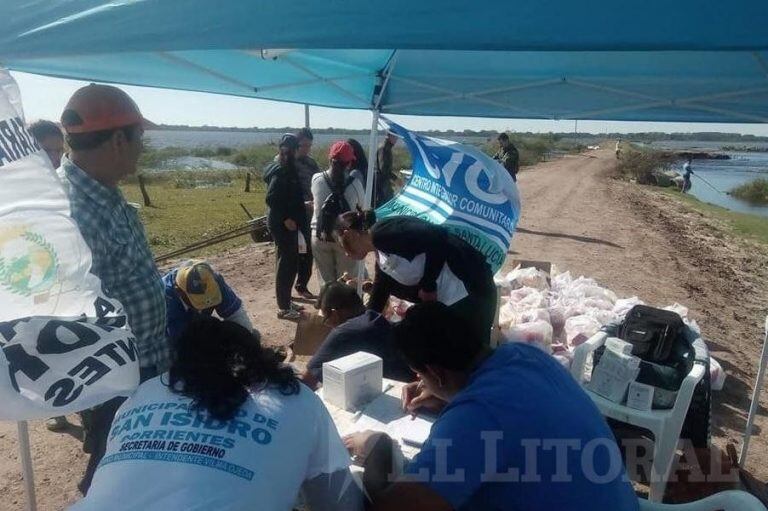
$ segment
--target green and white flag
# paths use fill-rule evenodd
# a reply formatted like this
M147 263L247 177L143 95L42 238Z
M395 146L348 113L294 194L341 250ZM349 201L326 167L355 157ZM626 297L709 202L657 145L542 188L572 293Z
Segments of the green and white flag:
M486 257L493 271L498 271L505 260L512 236L520 216L521 204L516 184L503 166L476 147L416 134L393 122L385 120L390 130L402 138L410 151L413 163L412 175L402 191L393 199L376 210L378 218L401 215L419 217L436 224L441 224L469 243Z
M119 395L130 395L139 383L139 365L136 347L121 304L103 294L100 280L90 272L91 253L70 213L69 199L48 158L26 128L18 87L8 72L0 68L0 304L0 420L20 420L52 417L86 409Z

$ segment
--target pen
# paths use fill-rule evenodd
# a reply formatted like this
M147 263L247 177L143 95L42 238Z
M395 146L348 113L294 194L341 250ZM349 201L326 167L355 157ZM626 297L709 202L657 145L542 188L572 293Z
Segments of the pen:
M355 412L351 419L352 422L356 422L361 416L362 414L362 410L357 410L359 411Z
M385 394L395 386L391 383L389 383L384 387L383 392Z

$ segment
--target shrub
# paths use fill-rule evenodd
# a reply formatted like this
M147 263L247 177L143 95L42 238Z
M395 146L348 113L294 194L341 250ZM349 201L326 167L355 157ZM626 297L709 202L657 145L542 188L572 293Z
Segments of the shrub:
M746 201L754 205L768 205L768 179L764 178L757 178L749 182L743 184L730 190L729 194L733 196Z
M669 168L676 158L673 154L648 148L634 146L627 144L623 144L621 155L617 167L618 176L627 179L632 178L641 184L656 184L655 172Z

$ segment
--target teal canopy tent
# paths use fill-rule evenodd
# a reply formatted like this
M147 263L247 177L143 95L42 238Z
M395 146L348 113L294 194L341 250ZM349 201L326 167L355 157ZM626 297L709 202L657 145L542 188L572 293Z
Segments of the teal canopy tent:
M506 0L502 1L412 0L363 1L185 0L8 0L0 3L0 67L59 77L199 91L351 109L367 109L373 112L371 152L375 150L378 113L513 118L723 122L768 122L768 3L764 0L641 0Z

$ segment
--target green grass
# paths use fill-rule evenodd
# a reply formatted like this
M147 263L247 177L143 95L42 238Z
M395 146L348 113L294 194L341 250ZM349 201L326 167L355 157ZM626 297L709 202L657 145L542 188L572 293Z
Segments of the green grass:
M247 219L239 204L243 203L255 217L265 214L265 187L261 177L262 169L272 161L277 151L276 145L259 145L238 149L223 147L186 148L170 147L159 149L147 147L141 157L139 164L152 203L151 207L142 207L140 213L153 253L158 256L242 225ZM521 165L531 165L543 160L552 150L575 151L582 148L561 141L556 137L549 135L536 136L512 134L511 138L521 153ZM167 160L184 156L198 156L230 162L244 168L240 170L224 171L212 170L178 170L150 171L162 167ZM244 236L189 254L190 257L207 256L250 243L250 237ZM393 149L394 169L411 168L411 158L402 141ZM143 204L137 178L132 176L121 187L128 201ZM311 153L322 169L328 166L328 146L316 146ZM244 193L245 173L252 171L252 193ZM482 147L491 154L496 153L496 143Z
M238 203L243 203L254 216L264 215L264 202L265 192L263 183L258 176L252 182L252 192L244 193L244 172L237 175L231 174L229 183L221 182L206 188L187 188L177 186L177 179L173 176L148 175L147 189L153 206L141 208L140 213L153 253L157 256L242 225L248 219ZM244 236L181 257L205 256L219 253L227 249L251 243L250 237ZM121 186L128 201L143 204L138 185L134 183L127 183ZM212 173L184 172L188 179L205 178Z
M743 184L730 190L729 194L733 196L746 201L754 205L768 205L768 179L764 178L758 178Z
M768 218L755 215L733 212L724 208L700 201L695 197L689 194L682 194L673 189L665 189L659 188L658 191L683 203L699 213L712 217L724 223L732 234L759 242L764 244L768 244Z

